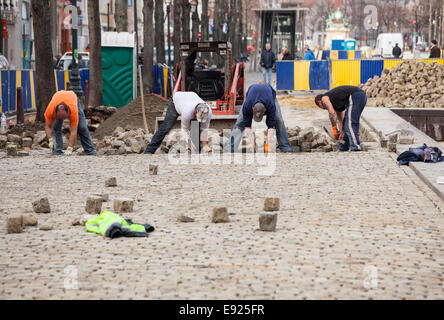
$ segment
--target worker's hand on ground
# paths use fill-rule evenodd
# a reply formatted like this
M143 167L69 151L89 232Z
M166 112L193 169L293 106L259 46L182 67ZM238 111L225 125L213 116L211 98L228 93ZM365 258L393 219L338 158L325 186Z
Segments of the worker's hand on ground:
M56 145L53 137L52 137L50 138L49 139L49 149L52 151L56 150L55 149L55 145Z
M211 148L207 145L206 145L202 148L202 152L204 153L208 153L213 151L212 148Z
M338 129L337 130L337 126L333 126L332 129L334 138L337 139L339 139L340 135L340 133Z
M71 156L73 153L73 149L72 147L68 147L64 153L65 156Z

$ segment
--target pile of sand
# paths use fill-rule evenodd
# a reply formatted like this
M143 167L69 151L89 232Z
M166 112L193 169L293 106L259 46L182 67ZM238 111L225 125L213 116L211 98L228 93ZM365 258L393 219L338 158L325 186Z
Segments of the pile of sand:
M142 102L141 97L133 100L126 106L120 109L109 118L100 124L97 130L93 134L93 138L102 139L106 136L111 136L116 128L120 127L124 128L129 125L134 128L144 128L144 125L142 113ZM154 133L155 123L155 118L161 116L167 107L168 101L153 95L145 95L144 97L145 111L149 132Z

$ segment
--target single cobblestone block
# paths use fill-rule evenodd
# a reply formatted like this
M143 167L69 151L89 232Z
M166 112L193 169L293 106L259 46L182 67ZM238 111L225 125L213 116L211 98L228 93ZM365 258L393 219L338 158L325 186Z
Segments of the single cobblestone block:
M298 153L301 152L301 147L299 146L293 146L292 149L293 154L294 153Z
M277 213L273 213L265 212L266 213L261 213L259 217L259 227L261 231L276 231L277 219Z
M339 145L337 144L333 144L331 145L332 147L332 151L336 152L337 151L339 150Z
M103 198L99 196L91 196L90 198L89 196L86 202L85 211L91 214L99 214L101 211L102 206Z
M43 142L48 140L45 131L37 131L34 136L34 140L32 141L36 144L40 144L43 143Z
M301 151L304 152L311 152L311 142L302 142L301 147Z
M24 137L23 139L22 137L22 145L23 147L27 147L31 148L33 143L33 140L32 139L28 137Z
M414 137L412 136L400 136L398 140L398 143L401 144L407 144L409 145L414 143Z
M34 216L30 215L26 216L23 216L23 222L24 226L37 226L38 222L36 218Z
M383 148L387 148L388 144L388 140L386 139L381 139L380 142L380 146Z
M94 194L93 196L101 197L103 202L108 202L109 200L109 194Z
M74 226L80 226L81 224L81 223L79 218L75 218L77 219L72 220L71 225Z
M150 175L157 175L158 171L158 166L156 165L151 165L150 163L149 167L149 171Z
M33 202L32 204L34 212L37 213L50 213L50 206L48 198L45 197Z
M22 216L11 216L6 218L6 226L7 232L8 234L17 233L22 233L23 231L23 220Z
M186 223L192 222L196 221L192 218L187 216L182 215L178 217L178 221L181 222Z
M53 230L53 226L49 225L42 225L39 229L44 231L48 231Z
M389 152L396 152L396 143L391 143L389 142L387 147Z
M13 143L16 144L20 144L22 142L22 138L20 136L13 134L8 134L7 137L8 141Z
M105 187L116 187L117 185L117 181L116 177L112 177L108 179L105 182Z
M130 199L125 198L121 198L119 199L115 199L113 203L114 207L114 211L122 213L133 212L134 201Z
M18 156L22 157L24 156L28 156L31 154L27 151L21 150L22 151L18 151Z
M265 198L264 203L264 211L279 211L280 207L280 199L278 198Z
M18 149L17 145L13 144L8 144L6 148L7 155L10 156L17 156L18 154Z
M220 223L229 222L229 216L228 211L226 207L214 207L212 213L211 218L211 222L214 223Z
M3 135L0 135L0 149L2 149L6 147L7 143L7 137Z
M398 141L398 134L393 134L389 136L388 139L388 143L397 143Z

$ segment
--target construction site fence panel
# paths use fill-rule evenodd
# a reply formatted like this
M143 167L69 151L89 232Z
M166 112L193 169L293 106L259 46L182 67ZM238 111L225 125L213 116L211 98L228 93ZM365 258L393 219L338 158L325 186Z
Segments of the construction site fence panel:
M364 84L371 78L377 76L381 76L384 69L390 69L407 60L393 59L386 60L380 59L378 60L351 60L315 61L278 61L276 64L276 86L277 90L293 90L297 91L320 90L327 90L344 85L355 85ZM444 59L417 59L414 61L422 61L425 63L437 63L444 66Z
M1 85L0 96L0 112L5 112L12 113L16 111L17 105L16 93L18 87L22 87L24 109L28 111L31 110L36 110L37 93L36 90L36 74L35 70L2 70L0 73L0 81ZM166 98L171 95L171 90L169 80L168 68L155 65L154 68L154 81L155 79L154 93ZM54 78L56 91L67 90L69 86L71 70L54 70ZM85 94L85 81L89 79L89 69L80 69L81 88Z

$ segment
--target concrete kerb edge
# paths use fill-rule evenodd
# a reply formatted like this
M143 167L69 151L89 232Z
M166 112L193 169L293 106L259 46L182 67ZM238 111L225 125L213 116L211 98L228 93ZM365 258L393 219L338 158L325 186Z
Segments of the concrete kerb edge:
M413 162L408 165L418 177L432 190L440 197L440 199L444 200L444 190L440 190L440 189L436 184L436 182L430 179L417 163ZM435 146L439 144L436 141L415 127L411 126L415 133L415 137L422 137L426 138L428 145ZM377 131L384 131L378 129L378 126L369 119L368 120L363 113L362 118L363 122L375 133L379 142L381 142ZM398 155L405 151L410 147L420 145L424 142L413 145L396 145L396 154ZM375 109L388 110L396 119L397 123L407 122L391 110L384 108L373 108ZM397 130L396 124L392 124L394 125L386 132L382 132L383 135Z

